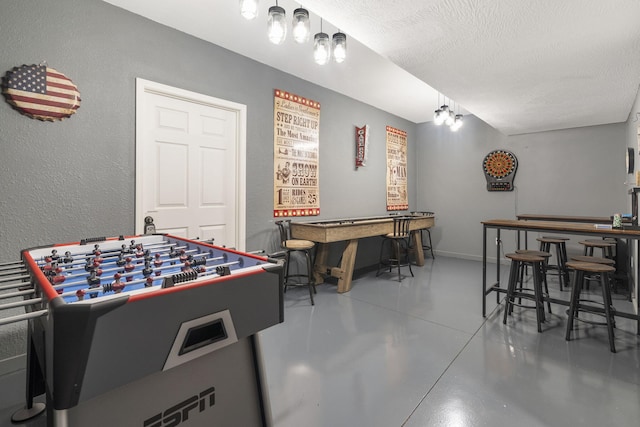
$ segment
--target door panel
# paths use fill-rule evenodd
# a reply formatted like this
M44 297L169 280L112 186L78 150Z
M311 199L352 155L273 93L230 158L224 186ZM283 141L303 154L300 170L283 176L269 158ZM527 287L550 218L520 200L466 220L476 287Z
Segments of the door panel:
M239 189L238 166L240 162L238 144L240 140L238 112L228 108L151 92L144 91L137 107L137 197L137 226L141 217L153 216L157 232L165 232L189 238L214 239L216 244L242 249L243 242L239 245L238 218L245 218L238 210L238 194L244 193Z

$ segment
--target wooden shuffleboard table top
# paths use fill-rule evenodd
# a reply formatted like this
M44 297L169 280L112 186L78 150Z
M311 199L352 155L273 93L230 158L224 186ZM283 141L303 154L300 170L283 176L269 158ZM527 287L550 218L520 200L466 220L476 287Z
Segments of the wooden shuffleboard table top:
M393 232L393 220L394 216L373 216L375 217L352 218L338 219L308 222L291 222L291 234L293 238L304 239L322 243L328 243L377 236ZM412 215L413 219L410 226L411 231L433 227L434 223L434 216L422 215Z

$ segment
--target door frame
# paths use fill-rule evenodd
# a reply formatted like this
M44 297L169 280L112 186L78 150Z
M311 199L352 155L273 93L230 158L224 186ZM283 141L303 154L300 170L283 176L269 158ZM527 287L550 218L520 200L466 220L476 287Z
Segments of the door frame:
M226 110L235 113L237 126L236 133L236 193L235 197L236 227L235 231L236 249L244 252L246 243L246 127L247 109L246 105L233 102L139 78L136 78L136 137L135 184L135 234L143 234L144 224L142 201L139 196L142 192L142 143L137 143L143 140L146 129L143 129L143 122L146 93L169 97L188 102L200 104Z

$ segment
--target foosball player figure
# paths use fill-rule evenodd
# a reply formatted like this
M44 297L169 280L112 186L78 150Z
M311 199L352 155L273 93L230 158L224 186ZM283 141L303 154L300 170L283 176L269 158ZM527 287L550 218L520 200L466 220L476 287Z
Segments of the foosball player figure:
M136 249L136 245L135 240L131 240L129 247L129 253L135 253L137 248Z
M117 260L116 261L116 265L121 268L125 267L126 261L125 257L123 253L122 254L121 252Z
M131 252L127 246L126 244L122 244L120 254L123 256L128 254L131 253Z
M53 264L52 259L50 256L46 256L48 257L45 257L45 264L42 268L42 270L46 277L50 278L54 276L55 274L55 268Z
M88 277L87 276L87 281L90 290L92 289L99 288L100 286L100 278L97 277L95 271L91 271ZM89 291L89 294L90 298L95 298L98 296L98 292L93 292Z
M63 259L62 262L66 264L71 264L73 261L73 257L70 251L66 251Z
M145 287L152 287L153 285L153 277L147 277L145 283Z
M121 293L125 287L125 284L124 284L120 281L121 277L121 273L115 273L114 276L114 281L111 285L111 289L117 294L117 293Z
M93 271L95 271L97 276L99 277L102 275L103 271L100 267L100 263L94 261L94 267Z
M142 271L143 276L146 278L152 275L153 274L153 270L149 261L145 261L145 265Z
M93 260L95 264L96 263L101 264L104 260L104 259L101 255L101 251L96 251L94 255L94 256Z
M163 263L163 259L162 261L160 252L155 254L155 259L153 263L157 270L155 271L155 275L158 276L162 273L161 272L159 269L159 267L161 267Z
M180 254L179 259L181 263L183 263L188 260L188 257L184 249L181 249L179 253Z
M51 278L51 282L54 286L60 284L64 282L66 278L67 277L62 274L63 272L63 268L59 266L55 268L55 275ZM61 288L58 293L61 293Z
M135 266L132 262L132 258L131 257L127 257L126 259L126 263L124 267L125 272L128 273L132 272L135 268ZM126 281L131 281L133 280L133 276L132 275L128 275L126 278Z
M170 248L169 257L171 260L171 265L173 265L175 264L175 260L174 259L178 257L178 253L176 250L175 246L173 246Z
M188 272L192 272L193 270L189 261L185 261L182 267L181 266L181 271L186 273Z
M83 301L85 296L85 291L82 289L80 289L76 291L76 297L77 297L79 301Z
M58 254L56 249L52 249L52 252L51 257L52 261L57 262L58 262L59 258L60 258Z
M152 261L151 251L148 249L147 248L144 252L144 261L147 262L147 261L150 262Z
M143 258L144 256L144 252L142 244L138 244L137 243L135 252L136 258Z

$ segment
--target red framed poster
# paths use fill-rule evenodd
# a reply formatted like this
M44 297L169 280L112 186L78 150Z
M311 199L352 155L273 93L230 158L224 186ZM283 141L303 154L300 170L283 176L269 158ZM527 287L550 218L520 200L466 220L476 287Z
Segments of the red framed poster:
M387 170L386 183L387 188L386 197L387 211L405 210L408 209L407 177L407 132L400 130L387 125L386 131Z
M311 216L320 215L319 182L319 131L320 107L319 103L279 89L275 89L274 94L274 217Z

